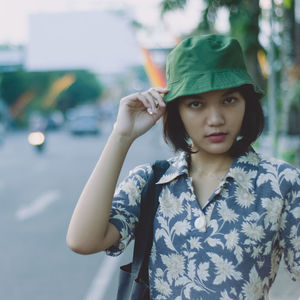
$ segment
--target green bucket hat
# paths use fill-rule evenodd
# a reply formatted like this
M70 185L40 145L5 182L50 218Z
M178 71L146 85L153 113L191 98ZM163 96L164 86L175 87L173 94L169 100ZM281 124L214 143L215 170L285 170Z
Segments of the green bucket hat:
M164 95L164 101L169 102L180 96L198 94L214 90L237 87L246 84L251 84L258 95L262 97L264 93L256 84L248 73L244 60L242 50L239 42L235 39L222 35L210 34L212 35L194 36L184 40L170 52L167 58L166 70L168 94Z

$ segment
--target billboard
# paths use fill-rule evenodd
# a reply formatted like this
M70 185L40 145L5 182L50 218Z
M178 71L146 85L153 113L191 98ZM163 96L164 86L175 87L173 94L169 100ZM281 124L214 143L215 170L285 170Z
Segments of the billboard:
M100 74L112 74L122 72L128 67L142 63L141 54L130 19L124 14L115 12L97 11L86 11L82 12L52 13L46 13L31 15L29 19L29 39L26 56L26 68L31 71L59 70L72 69L89 69Z

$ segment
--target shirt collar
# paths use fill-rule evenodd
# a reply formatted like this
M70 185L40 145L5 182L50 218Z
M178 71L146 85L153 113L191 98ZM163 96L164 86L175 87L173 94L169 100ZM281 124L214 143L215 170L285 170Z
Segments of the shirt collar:
M246 190L251 193L255 191L255 183L258 172L257 171L259 164L260 159L258 155L251 146L248 151L236 158L234 160L224 180L231 178L242 188ZM169 168L165 171L164 175L160 178L157 184L164 184L172 181L181 175L185 175L189 176L188 167L188 154L182 151L179 155L169 160L170 164Z
M164 174L159 180L156 184L164 184L172 181L176 178L182 175L188 175L188 163L187 156L188 156L186 152L183 151L179 153L179 155L169 160L170 165L168 169L166 170Z
M260 160L259 156L251 146L249 150L234 160L227 174L226 178L232 178L237 184L240 187L251 193L255 193L255 184L258 173L258 169Z

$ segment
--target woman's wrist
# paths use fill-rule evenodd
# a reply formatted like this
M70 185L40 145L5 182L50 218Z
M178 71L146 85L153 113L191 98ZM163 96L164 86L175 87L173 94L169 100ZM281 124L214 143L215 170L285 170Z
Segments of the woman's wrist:
M124 146L128 145L128 148L134 142L135 138L130 136L130 135L124 133L119 131L118 129L114 127L110 136L113 139L119 142Z

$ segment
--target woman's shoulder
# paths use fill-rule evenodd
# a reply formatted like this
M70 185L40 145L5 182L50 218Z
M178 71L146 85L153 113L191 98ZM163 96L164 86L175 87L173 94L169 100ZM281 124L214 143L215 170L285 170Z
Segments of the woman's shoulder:
M269 156L265 154L259 153L260 163L260 164L263 168L267 168L267 170L276 170L278 173L290 171L294 173L299 175L300 174L300 170L295 166L288 162L281 159ZM269 167L269 168L266 167L270 166Z
M278 158L271 157L264 154L259 154L260 159L259 168L259 173L265 177L265 178L269 178L273 182L277 181L280 187L280 189L284 188L284 190L289 190L292 186L296 187L300 190L300 170L295 166L285 161Z
M144 176L149 176L152 170L151 164L149 163L145 163L136 166L132 169L129 172L129 176L137 176L135 175Z
M146 163L138 165L129 171L129 175L130 177L134 176L149 177L153 171L153 170L152 166L158 162L161 162L166 161L170 165L177 163L182 159L182 153L180 153L180 154L172 156L168 158L160 160L156 160L150 163Z

